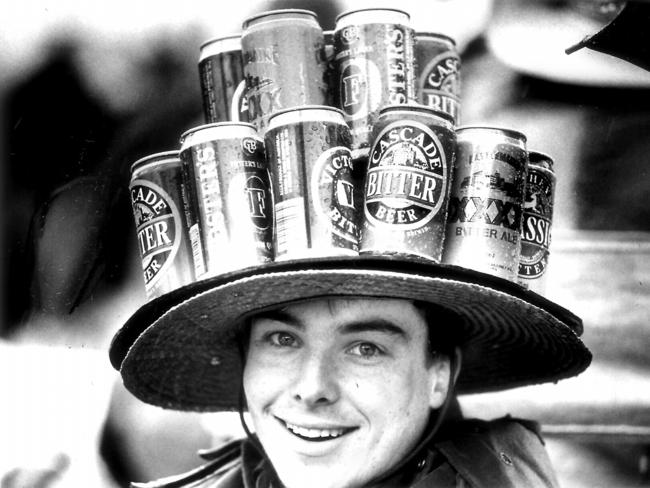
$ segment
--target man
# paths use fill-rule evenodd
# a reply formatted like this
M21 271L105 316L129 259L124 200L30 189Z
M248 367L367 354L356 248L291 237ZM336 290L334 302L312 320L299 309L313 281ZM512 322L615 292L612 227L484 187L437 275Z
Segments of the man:
M455 406L454 393L485 391L570 377L586 368L592 356L576 335L581 332L581 321L567 311L508 282L464 269L408 258L360 256L282 262L230 273L177 290L141 308L115 337L111 350L112 363L120 370L127 388L143 401L164 407L195 411L239 410L249 437L203 455L210 463L184 475L134 487L388 487L557 486L543 444L532 423L505 418L491 422L470 421L444 415L449 405ZM250 412L250 426L245 423L243 413Z

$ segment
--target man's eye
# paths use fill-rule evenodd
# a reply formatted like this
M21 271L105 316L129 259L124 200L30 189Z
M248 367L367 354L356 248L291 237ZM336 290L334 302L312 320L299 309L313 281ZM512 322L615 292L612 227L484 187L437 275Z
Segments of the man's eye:
M296 338L292 334L284 332L274 332L267 336L267 338L271 344L280 347L296 347L298 342Z
M377 346L371 343L365 342L361 342L351 347L349 351L351 354L359 356L363 358L373 358L379 356L383 353L381 349Z

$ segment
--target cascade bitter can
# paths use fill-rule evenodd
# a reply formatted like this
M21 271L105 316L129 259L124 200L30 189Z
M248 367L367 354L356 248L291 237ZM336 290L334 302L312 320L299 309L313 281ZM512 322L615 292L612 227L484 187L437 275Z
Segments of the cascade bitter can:
M525 189L528 158L525 135L515 130L492 127L462 127L457 129L457 152L449 210L446 238L443 255L443 263L456 265L495 275L516 282L517 278L520 250L520 236L522 221L522 209Z
M182 134L180 155L183 163L184 179L186 186L185 198L188 230L193 252L193 259L197 278L204 278L228 271L271 261L273 257L272 239L273 231L272 201L269 174L264 151L264 145L251 123L210 123L192 129Z
M334 40L336 84L334 88L334 105L342 110L351 131L353 156L357 158L368 153L371 144L372 130L381 109L385 106L415 102L414 32L410 25L409 13L396 9L369 8L345 12L337 17Z
M276 225L275 240L275 255L277 260L319 256L358 254L358 205L355 201L354 167L350 149L350 133L340 110L325 106L311 106L283 111L273 116L265 136L268 159L272 175Z
M555 184L555 176L552 158L544 153L529 150L529 161L526 190L526 196L523 206L523 221L521 241L521 252L519 264L518 281L521 285L540 294L544 294L546 273L549 257L549 250L551 239Z
M207 41L201 45L198 64L205 122L210 123L230 121L248 121L248 113L245 101L245 88L240 35L232 35Z
M284 9L265 12L249 18L243 23L242 43L249 121L254 124L261 135L265 133L270 116L281 110L308 105L324 105L327 100L326 65L324 35L314 12L298 9Z
M382 110L375 126L372 146L369 154L364 189L364 214L360 253L388 254L393 253L415 255L440 262L442 253L456 139L451 118L445 114L439 114L425 106L407 105L388 106Z
M425 32L415 32L415 52L417 79L417 98L420 103L442 112L449 114L452 118L455 126L459 123L460 94L461 90L460 81L460 59L455 42L452 38L441 34Z
M146 296L148 300L155 298L192 282L194 278L190 245L185 229L182 194L183 188L181 165L178 151L169 151L151 155L136 161L131 169L130 195L142 264Z

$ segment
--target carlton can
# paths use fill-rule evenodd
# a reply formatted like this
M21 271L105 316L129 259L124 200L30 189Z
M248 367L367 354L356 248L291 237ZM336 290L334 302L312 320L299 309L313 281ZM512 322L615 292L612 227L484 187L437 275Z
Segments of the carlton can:
M345 12L337 17L334 42L335 58L334 63L337 82L334 91L334 105L342 109L351 131L353 156L356 158L367 153L372 142L372 129L383 106L415 102L414 31L409 25L410 19L409 14L401 10L372 8Z
M319 256L346 255L358 255L358 205L355 201L353 163L350 148L350 133L340 110L324 106L312 106L280 112L272 116L265 138L269 164L271 169L275 204L275 255L277 260Z
M440 34L424 32L416 32L415 37L415 47L417 82L417 98L420 103L451 116L456 126L459 122L460 92L460 59L455 42L452 38Z
M546 271L548 264L554 201L555 177L553 166L553 160L548 155L534 151L529 151L529 160L525 200L523 206L523 223L521 241L521 252L519 264L518 281L521 285L540 294L545 294L545 285Z
M142 264L146 296L148 300L155 298L194 281L194 277L190 244L185 231L182 194L183 190L181 164L178 151L170 151L150 155L135 162L131 169L130 195L135 220L137 236Z
M364 189L364 215L360 247L362 253L388 254L393 253L415 255L440 262L442 255L445 227L456 141L451 118L445 114L440 114L427 107L398 105L384 108L381 112L375 127L372 147L369 154Z
M244 95L245 90L240 35L233 35L208 41L201 45L198 64L205 122L210 123L230 121L248 121L248 112Z
M326 103L327 94L325 49L323 32L313 11L296 9L286 9L265 12L247 19L243 24L242 43L249 121L253 123L261 134L265 132L270 117L280 110L308 105L322 105Z
M517 278L520 249L520 236L528 157L526 149L526 136L514 130L491 127L462 127L457 130L457 155L450 204L443 262L473 269L498 276L516 282Z
M266 161L263 142L256 134L255 129L250 123L231 123L204 124L182 134L180 152L187 189L185 198L188 230L192 248L195 273L198 279L270 261L273 257L272 239L273 229L272 198L270 188L270 179Z

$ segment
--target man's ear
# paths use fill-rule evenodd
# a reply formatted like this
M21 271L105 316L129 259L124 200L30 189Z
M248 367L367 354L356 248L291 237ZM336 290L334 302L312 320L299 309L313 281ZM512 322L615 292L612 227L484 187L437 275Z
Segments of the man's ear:
M429 372L431 384L430 388L429 405L432 409L437 409L442 406L449 392L451 371L450 360L447 355L437 355L433 361L429 368Z

